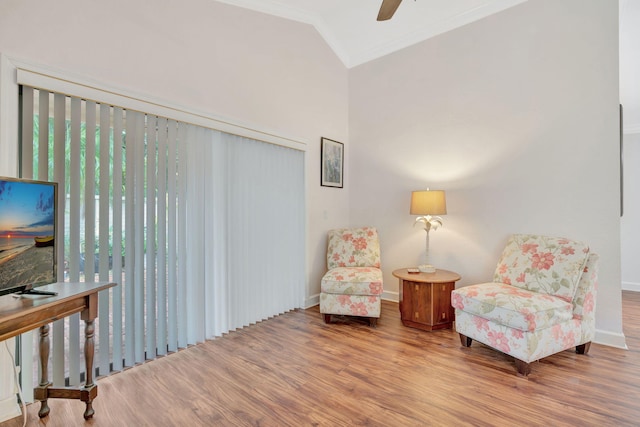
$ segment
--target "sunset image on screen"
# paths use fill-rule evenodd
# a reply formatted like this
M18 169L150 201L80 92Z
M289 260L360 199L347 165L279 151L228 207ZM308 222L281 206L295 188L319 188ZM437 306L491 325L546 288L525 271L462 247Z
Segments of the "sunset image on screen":
M55 186L48 183L4 179L0 179L0 290L16 286L55 282L54 248L55 242Z

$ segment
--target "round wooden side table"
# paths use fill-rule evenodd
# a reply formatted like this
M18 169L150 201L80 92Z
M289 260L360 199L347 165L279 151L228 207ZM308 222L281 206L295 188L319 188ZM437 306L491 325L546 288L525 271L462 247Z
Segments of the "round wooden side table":
M409 273L407 268L393 271L393 275L399 279L399 306L402 323L406 326L429 331L434 330L451 328L454 320L455 312L451 304L451 293L455 288L455 282L462 278L459 274L451 271L438 269L433 273Z

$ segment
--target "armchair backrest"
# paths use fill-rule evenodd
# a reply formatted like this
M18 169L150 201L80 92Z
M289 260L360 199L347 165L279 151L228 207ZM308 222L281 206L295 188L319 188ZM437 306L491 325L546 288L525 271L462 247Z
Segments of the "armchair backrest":
M377 229L372 227L333 229L328 232L327 255L327 265L328 269L340 267L373 267L380 268L380 247Z
M584 243L563 238L536 235L516 234L510 237L496 268L494 275L494 281L509 284L527 290L556 296L570 302L573 300L589 254L589 247Z

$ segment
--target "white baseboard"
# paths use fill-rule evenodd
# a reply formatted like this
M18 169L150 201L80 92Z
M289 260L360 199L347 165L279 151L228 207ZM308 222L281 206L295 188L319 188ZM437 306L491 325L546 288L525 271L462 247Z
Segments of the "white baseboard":
M383 291L382 297L380 297L384 300L395 302L399 302L399 293L397 292Z
M630 282L625 282L623 281L621 285L622 290L626 290L631 291L640 292L640 283Z
M614 333L606 331L596 329L595 334L594 343L605 345L622 349L628 350L625 337L623 333Z
M8 420L22 415L20 407L17 402L17 399L15 395L7 398L0 401L0 423Z
M307 309L314 306L319 305L319 294L315 294L310 296L305 299L304 304L304 308Z

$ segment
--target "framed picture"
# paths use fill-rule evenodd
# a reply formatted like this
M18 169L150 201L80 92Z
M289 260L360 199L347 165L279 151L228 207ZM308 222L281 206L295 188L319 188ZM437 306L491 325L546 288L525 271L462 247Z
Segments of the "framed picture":
M344 145L341 143L327 138L321 137L321 186L343 188L344 156Z

